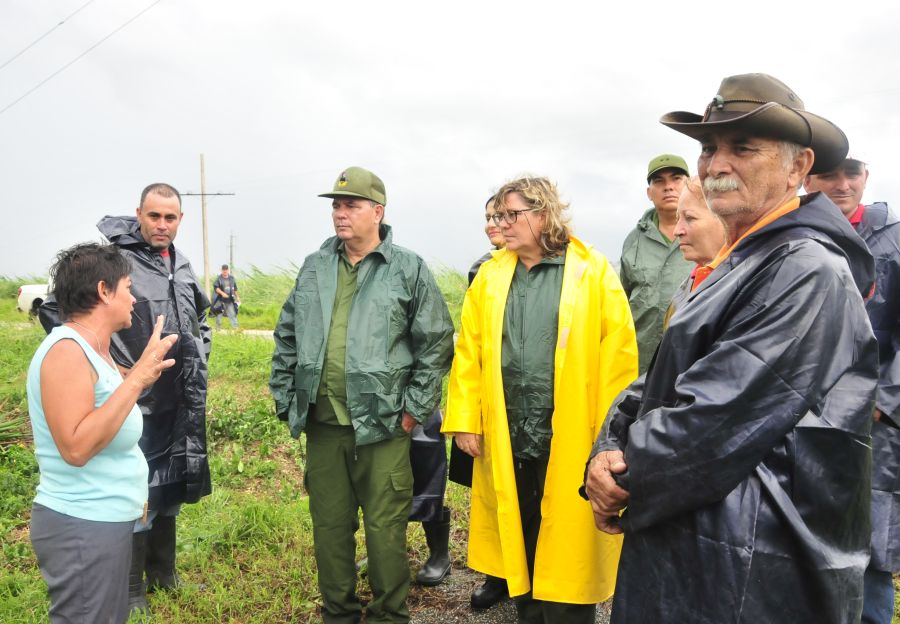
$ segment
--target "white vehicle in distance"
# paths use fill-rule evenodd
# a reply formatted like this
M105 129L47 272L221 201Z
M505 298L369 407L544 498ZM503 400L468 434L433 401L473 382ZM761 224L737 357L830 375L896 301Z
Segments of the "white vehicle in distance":
M21 312L27 312L30 318L36 317L39 308L46 298L50 288L50 284L31 284L20 286L18 290L17 305L17 309Z

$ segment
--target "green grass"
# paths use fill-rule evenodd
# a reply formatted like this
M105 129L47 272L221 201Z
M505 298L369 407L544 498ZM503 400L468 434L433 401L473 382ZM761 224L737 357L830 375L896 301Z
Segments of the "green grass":
M19 284L36 282L35 278L13 279L0 279L0 622L38 622L46 620L46 589L36 570L27 532L29 513L38 477L37 467L32 450L25 387L27 368L33 353L45 334L40 327L14 308Z

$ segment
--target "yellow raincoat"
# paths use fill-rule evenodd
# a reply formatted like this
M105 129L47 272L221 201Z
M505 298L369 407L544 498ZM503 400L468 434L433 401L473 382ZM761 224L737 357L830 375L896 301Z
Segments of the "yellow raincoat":
M603 256L573 237L568 245L559 308L558 340L555 356L553 435L544 493L541 504L542 519L535 560L533 598L540 600L586 605L608 599L613 593L622 539L596 530L590 504L578 496L586 462L613 398L637 376L638 359L635 332L628 302L615 271ZM518 503L501 373L502 326L507 296L518 258L513 251L499 250L481 268L466 294L451 375L443 431L483 434L482 455L474 461L468 552L470 568L508 580L510 595L521 595L531 591Z

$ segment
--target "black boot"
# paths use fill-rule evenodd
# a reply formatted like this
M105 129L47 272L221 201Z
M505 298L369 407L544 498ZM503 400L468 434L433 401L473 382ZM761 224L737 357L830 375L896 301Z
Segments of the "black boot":
M129 613L142 612L148 610L148 604L146 594L146 588L144 582L144 573L147 539L147 532L140 532L133 534L131 567L129 573L128 596L128 603Z
M149 591L173 589L178 586L179 580L175 570L176 544L176 535L175 516L166 516L158 515L153 522L152 528L147 532L146 573L147 587Z
M471 596L471 605L473 609L487 609L495 605L504 600L508 597L508 590L506 580L501 578L486 575L483 585L475 589Z
M441 583L451 570L451 563L449 550L450 510L445 506L440 520L422 522L430 555L426 562L416 575L416 583L425 586L435 586Z

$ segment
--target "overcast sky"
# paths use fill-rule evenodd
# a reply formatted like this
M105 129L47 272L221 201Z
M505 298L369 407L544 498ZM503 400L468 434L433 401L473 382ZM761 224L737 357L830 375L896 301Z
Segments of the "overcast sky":
M850 138L851 154L871 164L866 201L900 202L900 176L889 166L900 138L900 8L889 2L770 2L742 3L566 2L328 2L164 0L0 116L0 196L8 232L0 260L0 275L44 275L56 251L75 242L98 239L95 223L105 214L133 214L143 186L165 180L183 191L200 192L199 153L205 153L207 192L236 192L236 196L209 199L211 267L228 260L228 238L234 233L236 269L286 267L301 260L331 234L330 200L318 198L346 166L361 165L382 176L387 188L387 216L398 243L413 249L433 264L465 269L489 246L482 232L484 200L503 182L523 172L552 177L571 206L575 234L617 261L624 237L647 208L645 173L648 159L664 151L682 154L693 168L699 151L695 142L657 123L663 113L678 110L702 112L725 75L767 72L786 82L812 111L838 124ZM0 110L151 4L153 0L95 0L0 71ZM0 5L0 65L8 60L88 0L4 0ZM185 218L176 243L202 272L200 198L184 198Z

